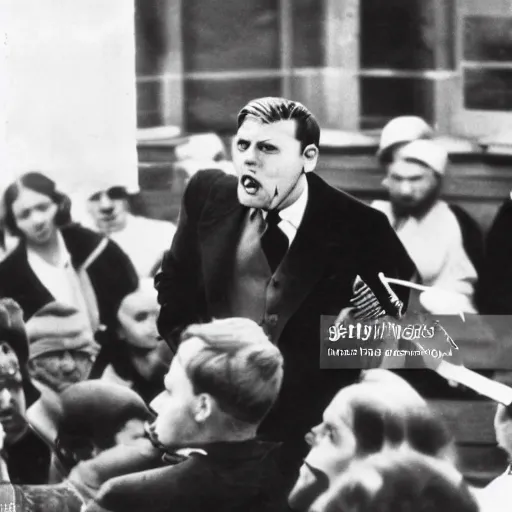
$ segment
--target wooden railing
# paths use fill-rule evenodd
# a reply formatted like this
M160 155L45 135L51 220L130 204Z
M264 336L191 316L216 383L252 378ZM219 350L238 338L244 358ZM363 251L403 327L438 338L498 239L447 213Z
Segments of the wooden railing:
M500 156L488 155L478 150L474 152L452 154L449 168L445 178L443 195L448 201L456 203L465 208L478 222L484 231L488 229L499 206L512 189L512 156ZM184 186L184 176L175 175L172 163L175 140L139 145L139 172L141 188L141 209L152 217L176 220L181 196ZM336 148L321 148L321 156L316 172L332 185L348 192L365 201L386 197L381 182L384 176L375 159L375 146L367 145L353 147L347 146Z

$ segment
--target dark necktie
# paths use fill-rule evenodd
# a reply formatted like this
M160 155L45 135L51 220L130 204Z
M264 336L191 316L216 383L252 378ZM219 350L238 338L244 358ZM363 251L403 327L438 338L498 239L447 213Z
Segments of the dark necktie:
M274 210L268 212L266 219L266 228L261 238L261 245L271 269L273 274L282 260L288 249L288 238L278 226L281 219L278 212Z

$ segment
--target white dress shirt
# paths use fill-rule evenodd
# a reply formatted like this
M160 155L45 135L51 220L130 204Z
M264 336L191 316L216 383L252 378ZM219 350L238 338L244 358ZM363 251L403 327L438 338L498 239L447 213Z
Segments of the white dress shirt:
M126 226L123 230L109 234L108 237L118 244L121 248L130 258L136 270L140 277L148 277L156 264L163 258L164 251L168 250L171 245L177 227L171 222L159 220L128 214Z
M291 246L302 221L308 201L309 191L307 182L305 179L305 186L300 196L294 203L280 211L279 213L281 220L278 225L278 226L288 238L289 246ZM266 218L267 213L263 212L263 217Z
M475 313L473 302L474 288L477 277L476 271L463 246L462 235L458 221L446 202L440 200L435 203L427 214L419 219L411 216L398 222L394 216L390 201L373 201L372 206L386 214L397 235L414 262L421 276L424 285L438 287L458 295L463 312Z
M75 270L72 265L70 255L67 249L61 234L57 232L59 260L55 265L46 262L40 255L28 248L27 253L28 263L40 281L45 286L56 301L74 307L80 311L87 312L87 304L82 290L80 281Z

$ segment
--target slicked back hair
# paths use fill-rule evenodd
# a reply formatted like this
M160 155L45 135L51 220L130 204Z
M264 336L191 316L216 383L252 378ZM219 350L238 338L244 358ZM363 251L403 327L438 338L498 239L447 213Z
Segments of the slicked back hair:
M265 417L276 400L281 387L283 375L283 358L278 348L270 342L261 327L251 320L244 318L230 318L221 320L215 320L211 323L191 325L182 334L182 342L192 338L198 338L203 341L204 346L184 362L184 368L196 394L207 393L213 397L222 411L236 420L247 424L258 425Z
M245 106L241 110L238 115L237 122L237 126L239 129L248 115L256 118L267 124L269 124L283 120L292 120L296 121L296 137L301 144L301 152L309 145L313 144L319 147L320 133L320 128L317 121L311 112L301 103L283 98L277 97L265 97L252 100Z

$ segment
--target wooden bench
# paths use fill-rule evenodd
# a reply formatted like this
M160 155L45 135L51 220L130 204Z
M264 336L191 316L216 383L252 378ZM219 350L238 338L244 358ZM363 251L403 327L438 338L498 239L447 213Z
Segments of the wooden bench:
M447 200L463 207L475 218L485 232L488 229L499 206L508 195L512 187L512 156L502 157L491 156L479 153L451 154L451 164L445 180L443 197ZM140 205L141 211L152 217L172 220L176 220L184 184L184 177L175 175L173 162L175 161L174 151L175 141L168 144L159 143L152 145L146 142L139 145L139 179L141 187L141 196ZM343 148L322 148L319 163L316 172L332 185L346 191L367 202L386 197L381 183L384 176L376 161L374 147Z
M497 447L493 423L496 408L496 404L489 400L452 400L434 399L429 401L430 405L443 417L455 438L459 462L459 467L466 478L470 483L478 487L483 486L504 471L507 465L506 453Z

